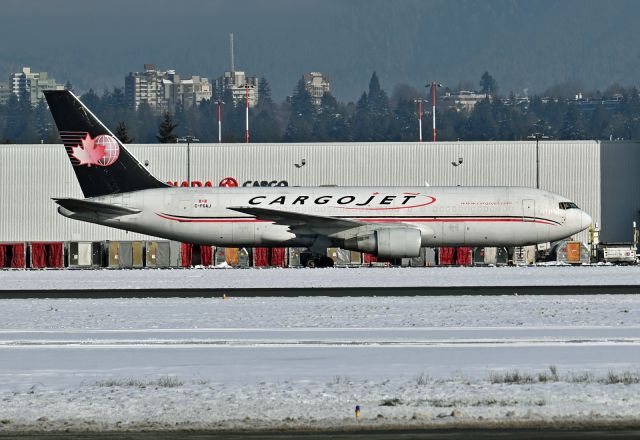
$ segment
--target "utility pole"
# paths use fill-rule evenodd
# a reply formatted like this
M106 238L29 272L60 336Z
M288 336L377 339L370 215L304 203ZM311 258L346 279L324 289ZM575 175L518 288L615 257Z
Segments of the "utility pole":
M218 128L218 143L221 143L222 136L221 135L221 106L226 103L225 102L219 99L214 102L217 104L217 108Z
M186 135L188 136L182 137L177 139L177 142L182 143L186 142L187 144L187 182L189 188L191 186L190 171L190 143L193 142L199 142L200 140L190 135Z
M535 139L536 143L536 189L540 189L540 176L539 161L539 141L542 140L550 139L550 137L545 135L537 132L532 134L527 137L529 139Z
M426 100L420 97L413 100L418 103L418 115L419 137L419 142L423 142L422 120L423 116L423 109L422 104L423 102L427 102Z
M431 82L432 108L432 117L433 137L433 141L435 144L437 135L436 126L436 87L442 87L443 85L434 81ZM428 83L425 87L429 87Z
M249 88L248 81L246 81L245 84L245 93L246 109L246 113L245 117L246 121L246 143L249 143L249 97L248 92Z

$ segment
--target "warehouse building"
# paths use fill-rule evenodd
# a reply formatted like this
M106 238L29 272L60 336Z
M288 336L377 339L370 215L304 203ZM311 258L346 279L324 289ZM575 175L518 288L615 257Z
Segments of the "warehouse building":
M317 186L321 185L358 186L371 185L452 186L480 185L536 186L536 141L515 142L372 143L290 144L190 144L190 173L192 185L217 186L222 182L237 182L241 186ZM83 197L63 145L0 145L0 242L17 241L143 240L149 237L69 219L58 214L52 198ZM601 241L630 241L632 224L640 218L640 143L621 141L539 141L539 187L568 197L589 213L602 229ZM181 186L187 177L187 148L185 144L146 144L130 146L130 150L158 178ZM575 238L587 242L589 233L584 232Z

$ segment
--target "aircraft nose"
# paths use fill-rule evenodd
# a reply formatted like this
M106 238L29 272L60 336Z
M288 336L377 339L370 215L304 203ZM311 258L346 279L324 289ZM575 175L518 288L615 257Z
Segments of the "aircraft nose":
M592 219L590 215L583 211L581 211L581 229L583 230L589 227L592 223Z

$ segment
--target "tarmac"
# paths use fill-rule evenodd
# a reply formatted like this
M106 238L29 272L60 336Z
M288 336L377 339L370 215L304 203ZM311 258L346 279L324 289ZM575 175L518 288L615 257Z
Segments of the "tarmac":
M586 295L613 294L640 294L640 285L565 285L563 286L489 286L443 287L439 286L401 287L355 287L281 288L202 288L122 289L31 289L0 290L0 297L10 299L43 298L141 298L156 297L160 298L175 297L221 297L225 295L229 297L286 297L309 296L348 297L383 296L449 296L472 295Z

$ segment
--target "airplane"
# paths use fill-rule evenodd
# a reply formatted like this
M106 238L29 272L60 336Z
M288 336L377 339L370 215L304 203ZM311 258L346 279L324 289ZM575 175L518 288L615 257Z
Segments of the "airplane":
M59 213L68 218L187 243L232 247L308 247L315 254L308 265L317 267L331 265L326 253L328 246L373 254L383 258L418 257L421 247L458 246L524 246L564 239L589 227L593 219L574 203L563 196L542 190L523 187L388 187L384 186L340 187L246 187L224 188L171 186L155 178L71 91L43 91L85 198L55 198Z

